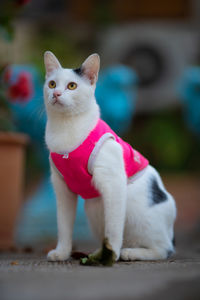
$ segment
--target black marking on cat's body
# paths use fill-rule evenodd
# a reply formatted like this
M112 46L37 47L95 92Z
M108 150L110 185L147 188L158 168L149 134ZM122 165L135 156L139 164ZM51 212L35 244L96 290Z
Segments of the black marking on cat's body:
M152 178L151 185L151 205L159 204L163 202L167 201L168 198L166 192L165 192L160 188L156 179L154 178Z
M167 253L167 259L169 259L171 257L174 252L173 250L168 250Z
M176 242L175 237L173 237L172 242L173 246L175 247L176 246Z
M77 75L81 76L83 72L82 68L80 67L76 69L73 69L73 70Z

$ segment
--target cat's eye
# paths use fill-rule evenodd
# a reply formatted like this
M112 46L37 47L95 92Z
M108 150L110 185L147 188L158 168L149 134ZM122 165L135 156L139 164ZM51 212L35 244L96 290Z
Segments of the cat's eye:
M52 89L56 87L56 82L53 80L51 80L51 82L50 80L48 84L49 88L51 88Z
M67 87L69 90L73 90L77 88L77 84L74 82L70 82L67 86Z

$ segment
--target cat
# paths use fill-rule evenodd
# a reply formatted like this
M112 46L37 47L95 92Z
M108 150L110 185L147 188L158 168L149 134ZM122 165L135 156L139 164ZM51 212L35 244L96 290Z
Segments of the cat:
M44 86L44 95L47 118L45 137L46 144L50 152L51 177L57 200L58 241L56 249L50 251L46 257L51 261L61 261L69 259L72 249L72 238L73 226L76 212L78 187L82 190L85 197L85 208L90 224L95 235L102 243L102 248L89 255L89 257L82 260L82 264L96 264L111 265L119 259L126 261L167 259L174 251L174 223L176 216L176 207L174 199L166 190L158 173L143 156L120 139L110 129L98 140L95 129L100 125L107 130L108 126L100 120L100 110L95 98L95 90L100 64L99 54L91 54L78 69L64 69L58 60L52 52L46 51L44 55L44 61L46 72L46 78ZM130 156L125 166L124 150L130 152L136 164L145 162L136 175L127 178L127 169L131 168ZM79 168L77 173L73 173L73 166ZM95 143L88 141L91 137L95 139ZM89 148L93 149L88 155L87 151ZM81 172L85 177L81 180ZM83 171L81 165L81 164L85 166ZM74 157L74 161L70 160Z

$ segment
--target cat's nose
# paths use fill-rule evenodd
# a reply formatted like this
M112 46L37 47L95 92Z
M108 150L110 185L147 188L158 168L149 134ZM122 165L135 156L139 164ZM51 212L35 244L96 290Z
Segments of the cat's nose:
M62 91L56 90L53 92L53 97L57 98L57 97L61 96L62 93L60 92Z

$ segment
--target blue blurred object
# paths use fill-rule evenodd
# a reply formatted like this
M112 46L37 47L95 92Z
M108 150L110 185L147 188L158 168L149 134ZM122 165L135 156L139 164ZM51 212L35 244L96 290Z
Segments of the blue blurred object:
M110 125L112 129L118 133L122 134L127 131L130 126L133 116L135 106L136 96L136 90L137 78L136 74L132 69L122 65L110 67L102 71L99 77L97 84L96 93L95 93L97 101L100 106L101 110L101 115L102 119L106 121Z
M47 174L37 188L36 192L25 202L23 209L19 217L19 223L17 228L16 237L17 241L20 245L29 246L38 245L39 243L43 244L43 243L55 240L57 232L56 223L56 205L54 193L52 187L49 176Z
M57 238L56 204L55 197L50 180L50 177L47 173L37 188L36 192L27 200L19 217L19 223L16 232L16 239L18 244L25 246L34 246L43 245L49 243L54 243ZM84 208L84 200L79 197L77 212L74 229L74 239L91 239L92 237L85 215Z
M180 82L178 91L184 108L184 117L186 122L188 126L195 134L200 135L200 67L191 67L187 69L186 69Z

